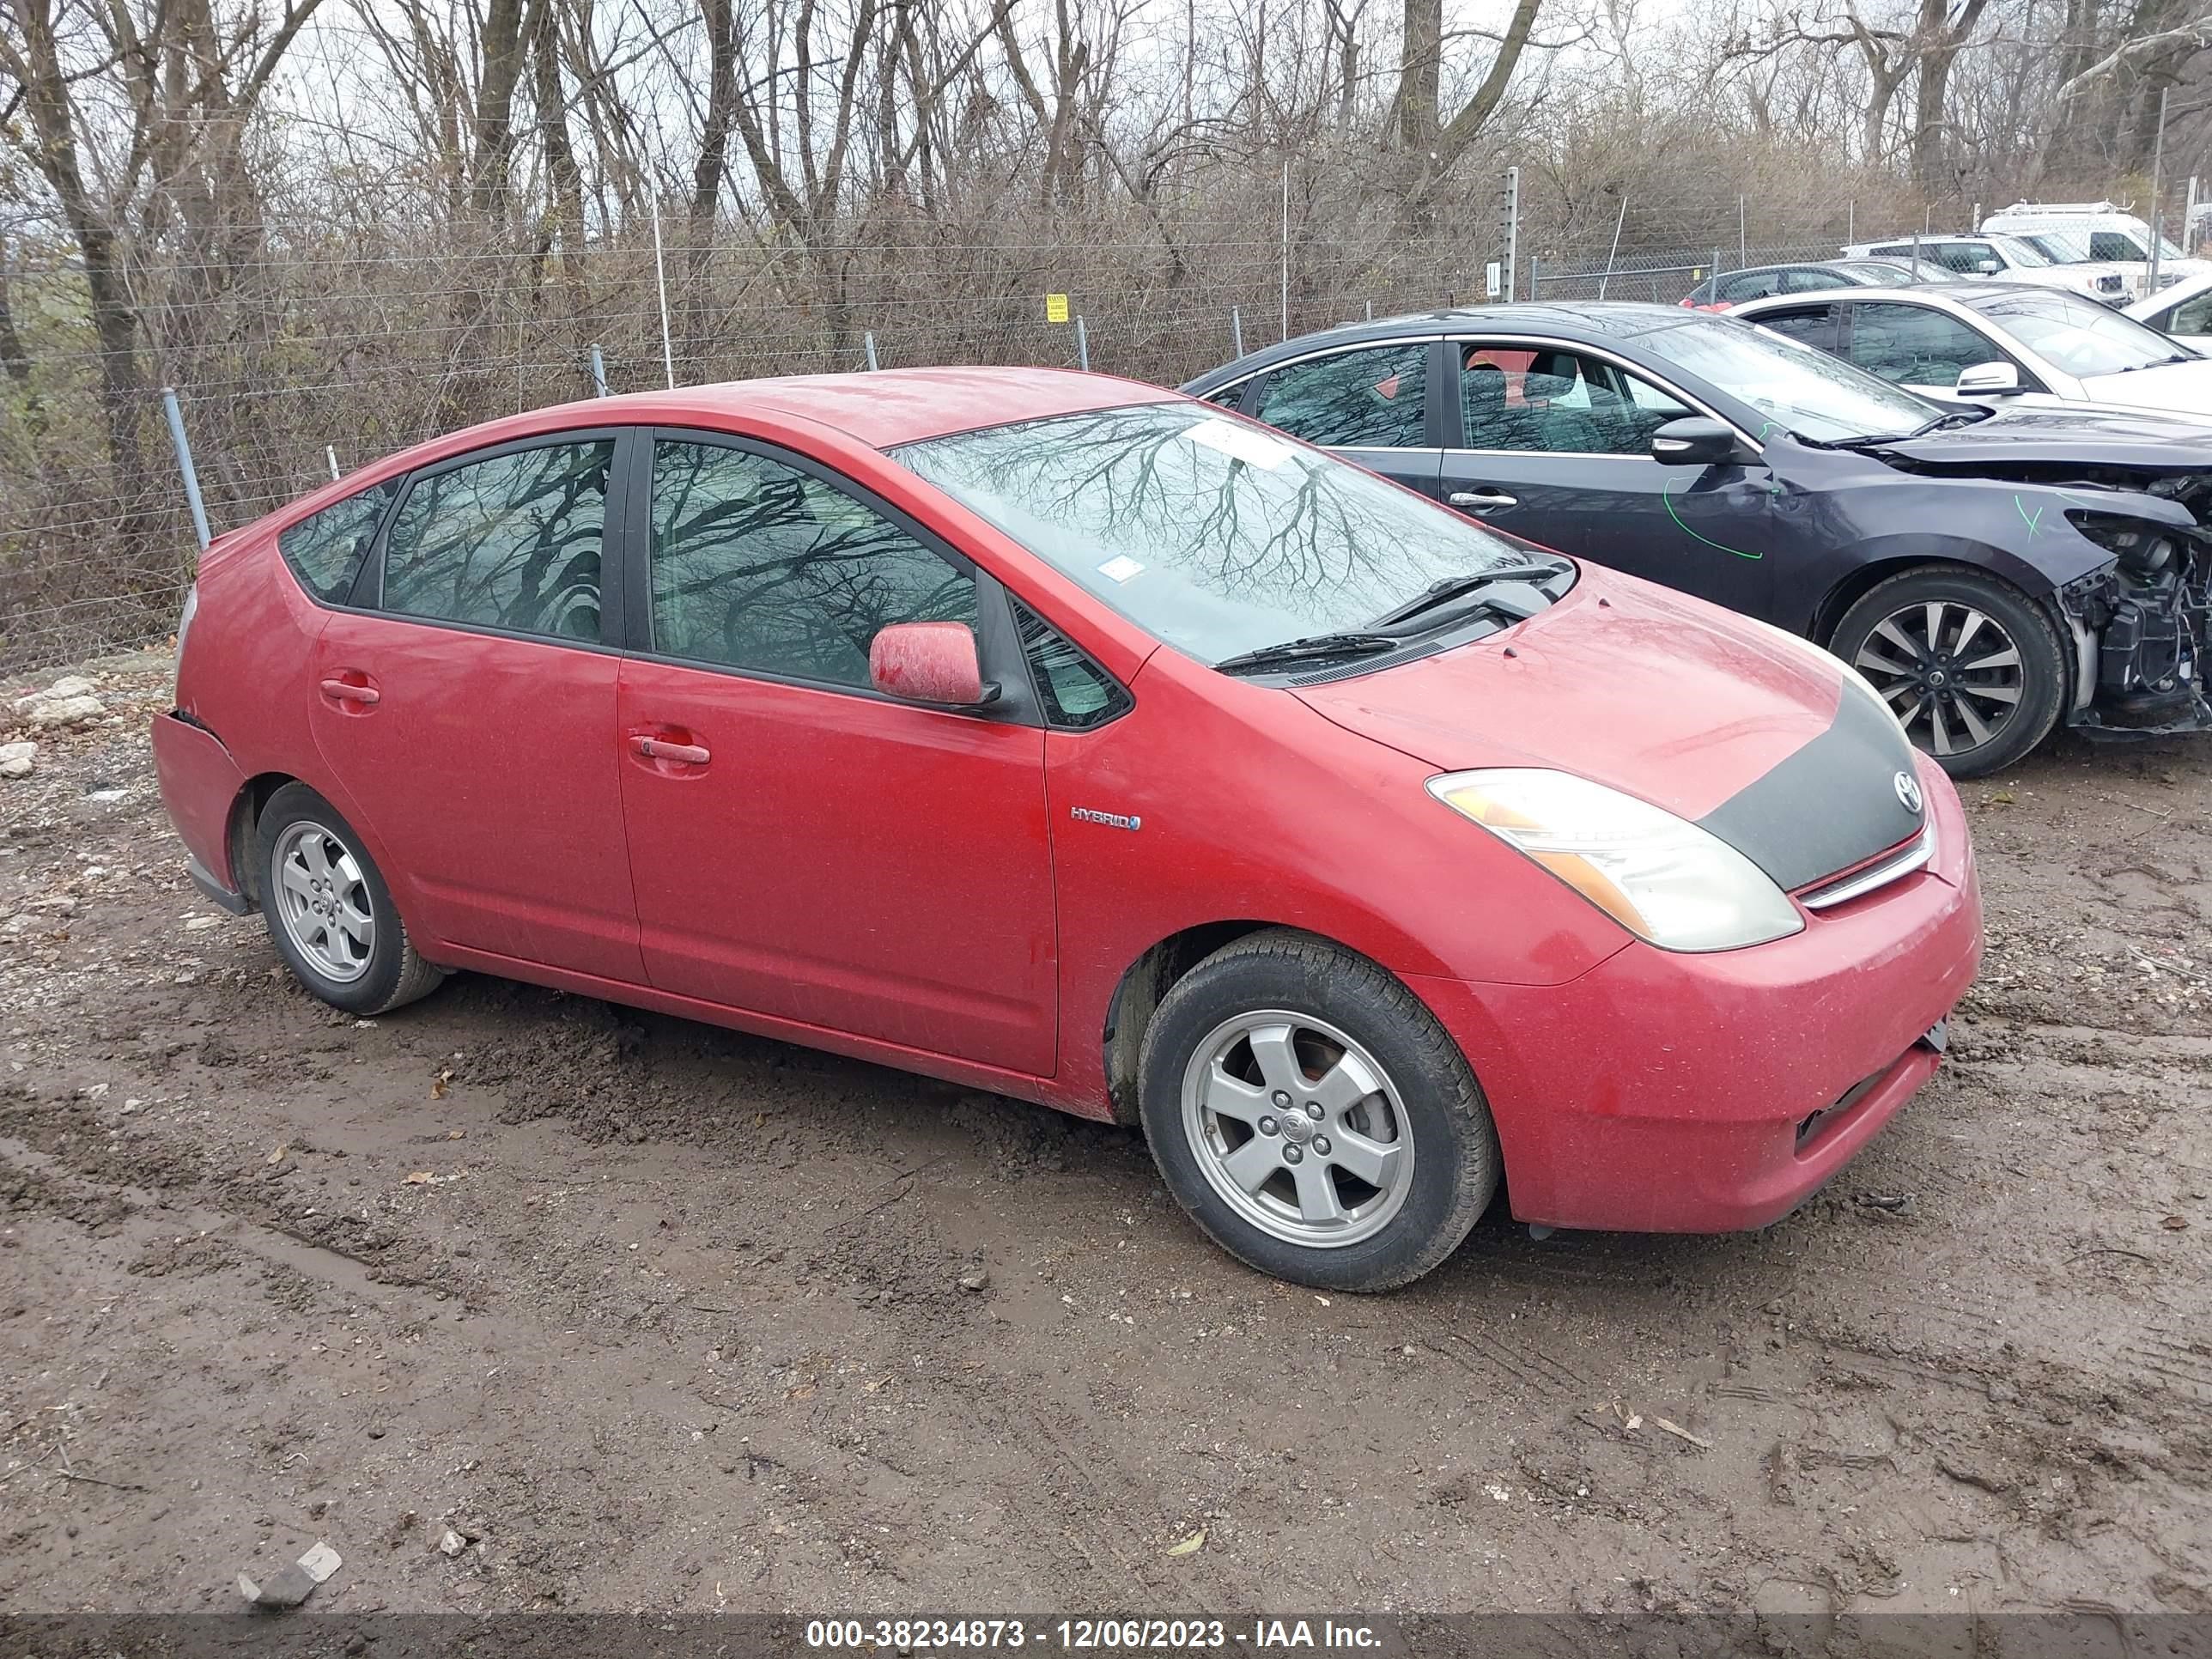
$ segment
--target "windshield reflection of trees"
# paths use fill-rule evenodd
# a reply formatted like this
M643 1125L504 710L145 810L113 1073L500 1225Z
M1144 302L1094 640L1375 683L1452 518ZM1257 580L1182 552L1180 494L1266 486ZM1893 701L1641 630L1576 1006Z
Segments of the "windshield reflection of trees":
M915 464L958 492L983 490L1062 536L1081 538L1070 565L1087 576L1099 553L1125 550L1224 599L1247 599L1273 611L1310 611L1316 599L1343 597L1353 617L1385 608L1439 577L1504 562L1505 550L1486 532L1419 503L1348 465L1318 457L1244 428L1238 436L1253 444L1280 444L1284 459L1272 469L1226 453L1193 436L1191 416L1181 409L1147 405L978 434L918 450Z
M866 684L869 644L883 626L916 620L975 620L975 584L892 523L819 481L765 458L718 446L661 443L655 449L653 505L654 645L662 653L848 684Z

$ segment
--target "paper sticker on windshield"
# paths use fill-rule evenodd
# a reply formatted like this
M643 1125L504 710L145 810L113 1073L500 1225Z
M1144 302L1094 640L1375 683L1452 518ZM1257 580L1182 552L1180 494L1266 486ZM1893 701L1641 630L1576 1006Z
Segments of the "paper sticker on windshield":
M1146 568L1141 562L1126 556L1117 556L1098 567L1099 573L1116 583L1126 583Z
M1185 429L1185 437L1263 470L1274 471L1292 457L1291 447L1261 433L1237 423L1218 418L1206 418Z

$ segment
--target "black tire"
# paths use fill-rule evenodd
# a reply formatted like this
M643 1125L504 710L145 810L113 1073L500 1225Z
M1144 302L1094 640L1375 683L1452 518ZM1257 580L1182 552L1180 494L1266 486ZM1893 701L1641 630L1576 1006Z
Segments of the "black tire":
M2069 690L2065 653L2057 628L2044 609L2008 582L1965 566L1932 565L1915 568L1879 581L1845 611L1828 644L1832 652L1872 681L1905 721L1909 737L1954 778L1972 778L2011 766L2047 738L2062 714ZM2018 660L2016 675L2011 665L1975 666L2004 657L1989 648L1999 631ZM1927 644L1929 606L1936 617L1933 649L1917 649Z
M1261 1272L1321 1289L1377 1292L1413 1281L1454 1252L1489 1205L1500 1179L1501 1158L1492 1119L1466 1059L1432 1014L1403 984L1368 959L1308 933L1273 928L1233 942L1200 963L1168 991L1145 1033L1139 1067L1140 1115L1155 1160L1172 1194L1222 1249ZM1194 1126L1186 1108L1185 1083L1202 1058L1237 1021L1281 1015L1290 1022L1306 1078L1324 1085L1346 1053L1295 1024L1300 1016L1323 1023L1365 1052L1356 1058L1379 1069L1387 1085L1340 1119L1331 1113L1307 1127L1288 1112L1307 1158L1331 1149L1326 1132L1340 1124L1409 1136L1410 1168L1367 1212L1373 1232L1334 1245L1294 1243L1247 1218L1214 1185L1234 1156L1250 1145L1264 1158L1257 1129L1247 1129L1229 1157L1214 1149L1213 1129L1230 1127L1223 1117ZM1269 1177L1274 1203L1304 1202L1298 1177L1327 1179L1350 1215L1361 1206L1346 1197L1370 1189L1330 1165L1328 1169L1276 1170ZM1267 1095L1255 1047L1243 1048L1251 1063L1255 1095ZM1289 1158L1291 1127L1278 1125L1273 1157ZM1362 1144L1340 1127L1338 1140Z
M340 1009L363 1016L380 1013L422 998L441 983L447 972L418 954L379 869L349 825L322 796L302 783L283 785L270 798L256 824L256 847L261 906L272 942L297 979L319 998ZM342 845L354 868L331 883L332 896L315 895L314 903L344 902L371 922L368 944L344 977L332 971L295 935L279 852L290 840L307 841L314 830ZM325 927L323 936L334 941L328 954L336 955L351 937ZM312 915L301 920L308 928L319 925Z

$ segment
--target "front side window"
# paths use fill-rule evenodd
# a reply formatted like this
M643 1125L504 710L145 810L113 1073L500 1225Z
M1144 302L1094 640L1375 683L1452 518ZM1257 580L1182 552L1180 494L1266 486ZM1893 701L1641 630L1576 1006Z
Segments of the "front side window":
M869 647L878 631L893 623L927 620L976 621L975 582L877 511L812 475L770 457L720 445L663 440L654 445L651 520L652 644L658 654L853 689L870 686Z
M1131 706L1131 698L1124 688L1070 641L1019 600L1012 600L1012 606L1019 638L1048 720L1053 726L1081 730L1105 723Z
M1255 414L1258 419L1314 444L1328 447L1425 447L1425 380L1428 355L1427 343L1412 343L1346 351L1280 368L1269 376Z
M604 439L520 450L416 478L386 536L382 603L386 611L510 631L587 641L600 636L599 585L607 489L615 441Z
M1526 562L1526 550L1346 461L1298 447L1186 399L1017 422L908 444L893 452L896 460L969 508L1147 633L1208 664L1286 640L1360 629L1443 580Z
M403 482L396 478L374 485L285 529L277 536L280 553L302 586L317 599L327 604L342 604L347 600L383 518Z
M1663 391L1605 360L1565 350L1480 345L1467 348L1462 361L1462 406L1466 448L1479 450L1584 454L1649 455L1650 434L1658 426L1695 412Z
M1849 360L1881 379L1897 385L1953 386L1962 369L2002 358L2005 355L1978 331L1947 313L1919 306L1868 301L1853 307Z
M2173 307L2166 321L2166 331L2172 335L2199 336L2212 333L2212 289Z

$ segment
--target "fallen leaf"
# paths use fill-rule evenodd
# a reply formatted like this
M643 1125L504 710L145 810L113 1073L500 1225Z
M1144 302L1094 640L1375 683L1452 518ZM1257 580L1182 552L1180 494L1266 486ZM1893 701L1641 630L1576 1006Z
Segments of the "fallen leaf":
M1165 1553L1169 1556L1182 1556L1194 1553L1202 1547L1206 1536L1206 1530L1202 1528L1167 1548Z
M1330 1298L1316 1293L1315 1298L1317 1303L1325 1307L1332 1305Z
M1713 1443L1683 1428L1663 1417L1654 1417L1653 1423L1660 1429L1701 1449L1711 1449Z
M2160 1224L2166 1230L2177 1231L2187 1229L2189 1223L2185 1218L2179 1214L2169 1214L2163 1218Z
M404 1177L403 1184L433 1184L437 1178L433 1172L425 1170L410 1173Z
M452 1074L449 1068L441 1070L433 1079L430 1093L433 1099L443 1099L447 1096Z
M289 1145L280 1144L267 1156L265 1162L268 1165L274 1166L282 1161L289 1151Z
M796 1401L806 1399L813 1395L816 1391L814 1384L810 1383L800 1385L787 1390L785 1397L788 1401Z
M1625 1431L1633 1431L1640 1428L1644 1420L1640 1414L1632 1414L1626 1419Z
M2008 805L2014 804L2017 799L2015 794L2010 788L1990 793L1985 799L1991 805Z
M465 1138L466 1131L460 1129L448 1131L445 1138L449 1141L457 1141Z
M872 1395L878 1393L894 1380L892 1376L887 1375L864 1384L866 1391Z

